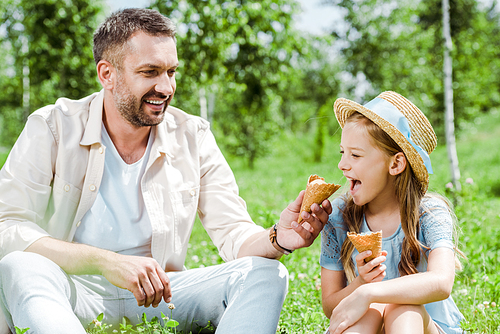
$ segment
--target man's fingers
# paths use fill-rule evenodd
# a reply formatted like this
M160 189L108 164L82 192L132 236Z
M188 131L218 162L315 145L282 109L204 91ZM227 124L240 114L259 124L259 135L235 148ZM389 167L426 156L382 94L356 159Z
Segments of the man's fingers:
M331 202L327 199L323 201L321 205L324 211L329 215L332 213L332 207Z
M160 303L163 297L164 285L161 281L156 272L157 271L153 271L148 274L149 275L149 279L154 289L154 297L152 303L153 307L157 307Z
M166 303L170 303L172 295L170 281L166 273L160 268L158 268L157 271L158 276L163 285L164 289L163 290L163 299L164 299Z
M309 226L308 223L304 223L302 224L297 224L297 226L292 228L294 229L294 231L298 234L305 240L307 240L311 238L311 232L307 229L310 228L310 224Z
M305 190L301 190L299 194L295 201L291 202L288 206L288 208L290 211L298 213L300 210L303 199L305 192Z
M133 294L137 301L138 305L138 306L142 306L145 304L146 300L146 296L144 291L141 285L140 285L138 281L137 283L133 285L133 286L130 290Z
M144 303L144 307L149 307L153 302L155 298L155 290L150 280L149 276L141 278L141 285L145 295L146 299Z

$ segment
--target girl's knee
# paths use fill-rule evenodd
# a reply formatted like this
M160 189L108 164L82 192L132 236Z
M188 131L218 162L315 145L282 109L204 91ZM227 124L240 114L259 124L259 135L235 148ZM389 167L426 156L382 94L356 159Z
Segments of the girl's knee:
M426 311L423 305L401 304L387 304L385 308L385 314L401 314L409 312L413 313L424 314Z
M400 304L390 304L385 307L384 316L384 323L391 323L397 321L402 321L408 323L424 323L428 321L429 316L424 306L422 305Z

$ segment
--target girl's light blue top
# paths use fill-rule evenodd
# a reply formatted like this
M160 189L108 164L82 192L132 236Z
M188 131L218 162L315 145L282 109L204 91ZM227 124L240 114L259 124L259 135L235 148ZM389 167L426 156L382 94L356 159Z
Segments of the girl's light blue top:
M422 248L422 251L428 255L431 250L441 247L453 249L453 221L445 203L439 198L423 198L420 210L420 228L418 240L429 249ZM326 269L338 271L344 270L340 257L340 250L348 232L342 217L342 210L345 205L343 198L337 198L332 203L333 211L321 234L322 244L321 248L320 265ZM462 316L451 296L444 300L424 305L431 318L447 333L463 333L459 326ZM400 276L398 266L401 256L401 249L404 233L400 224L397 230L392 236L383 237L382 247L388 254L384 263L387 268L384 280L389 280ZM425 272L427 267L427 261L423 258L417 268L419 272ZM360 233L371 232L364 218ZM355 257L359 254L355 248L352 257L355 264Z

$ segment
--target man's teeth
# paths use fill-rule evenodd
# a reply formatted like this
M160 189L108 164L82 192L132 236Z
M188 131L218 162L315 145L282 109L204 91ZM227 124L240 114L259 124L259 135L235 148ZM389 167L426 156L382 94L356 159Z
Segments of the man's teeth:
M164 101L162 100L144 100L148 103L158 105L163 104Z

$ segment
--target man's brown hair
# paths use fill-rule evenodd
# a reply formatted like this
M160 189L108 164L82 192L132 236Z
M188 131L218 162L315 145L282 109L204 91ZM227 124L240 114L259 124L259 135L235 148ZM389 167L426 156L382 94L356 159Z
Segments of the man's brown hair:
M135 8L129 8L115 12L104 21L97 29L93 38L94 43L93 52L94 59L96 64L100 61L104 59L110 62L114 67L121 67L126 48L127 42L134 33L141 31L152 36L166 36L171 37L175 40L176 27L171 20L155 10Z

